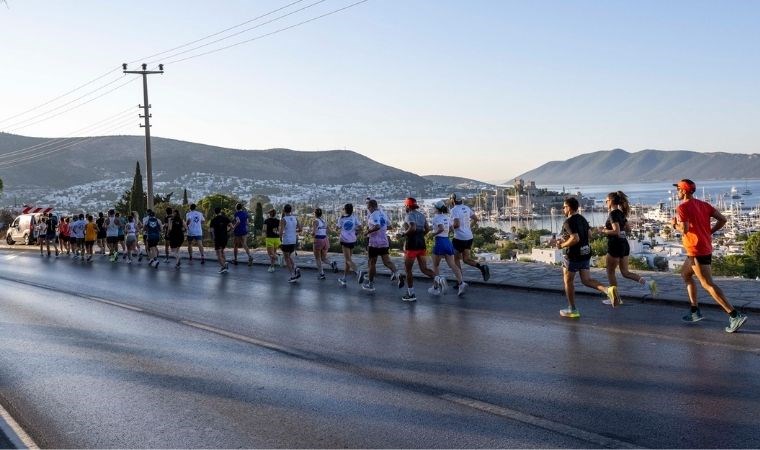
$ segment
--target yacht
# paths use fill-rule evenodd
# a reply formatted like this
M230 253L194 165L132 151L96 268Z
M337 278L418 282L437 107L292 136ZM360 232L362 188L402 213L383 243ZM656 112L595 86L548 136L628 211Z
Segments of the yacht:
M738 192L737 188L734 186L732 186L730 191L731 199L740 199L741 197Z

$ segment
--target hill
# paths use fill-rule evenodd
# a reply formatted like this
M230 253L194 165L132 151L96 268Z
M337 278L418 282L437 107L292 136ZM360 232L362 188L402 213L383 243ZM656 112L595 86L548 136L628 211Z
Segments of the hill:
M689 178L697 180L745 179L757 178L760 173L760 154L735 154L719 152L709 153L702 153L690 151L671 151L647 150L631 153L621 149L607 150L580 155L565 161L552 161L516 177L542 184L603 184L671 181L683 178Z
M288 149L246 150L225 148L158 137L152 139L152 153L154 182L174 180L186 175L198 172L256 180L275 180L286 183L313 184L327 184L374 183L384 181L396 181L418 188L429 186L431 182L415 174L384 165L353 151L341 150L319 151L297 151ZM6 166L7 161L17 161L28 153L33 154L75 143L82 138L58 139L36 138L0 133L0 175L6 188L26 186L51 187L66 187L101 180L131 178L134 172L135 162L140 161L144 171L144 136L109 136L93 138L70 148L52 153L40 159L27 161L22 164ZM32 151L18 151L34 147Z
M442 175L423 175L422 177L429 181L440 185L466 189L486 189L495 187L492 184L477 180L467 178Z

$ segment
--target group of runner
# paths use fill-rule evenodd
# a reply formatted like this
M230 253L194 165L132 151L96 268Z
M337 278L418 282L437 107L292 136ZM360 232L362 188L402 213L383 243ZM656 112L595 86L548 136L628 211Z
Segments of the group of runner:
M579 213L579 201L571 196L564 200L563 209L566 219L562 228L562 236L554 244L565 251L563 266L563 283L569 306L559 312L562 317L579 318L580 313L575 305L574 274L579 273L583 284L607 295L606 303L614 307L622 303L617 287L616 272L618 268L623 276L649 288L653 296L657 293L657 284L628 270L628 261L630 250L626 233L631 230L627 220L630 209L627 196L621 191L609 192L605 200L609 211L607 222L598 231L607 238L606 270L609 282L607 287L590 276L591 249L590 244L591 230L587 220ZM715 282L711 274L712 251L712 235L726 224L727 220L718 210L708 203L695 198L696 185L692 180L682 179L675 185L680 203L670 224L672 228L682 234L682 241L687 257L682 267L681 273L690 303L690 311L682 318L684 322L695 323L703 319L697 300L697 288L695 278L728 315L730 324L725 328L726 332L733 333L743 325L747 317L732 306L721 289Z

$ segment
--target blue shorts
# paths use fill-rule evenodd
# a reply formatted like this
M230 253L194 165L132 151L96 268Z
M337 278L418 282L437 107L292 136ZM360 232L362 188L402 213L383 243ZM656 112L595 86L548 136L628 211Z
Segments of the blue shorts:
M188 243L192 242L193 241L197 241L202 242L202 236L190 235L188 235L187 238Z
M574 273L583 270L590 270L590 259L575 261L568 260L566 256L563 260L563 267L569 271Z
M445 237L436 237L435 240L434 246L432 251L433 255L440 256L454 255L454 248L450 239L444 236Z

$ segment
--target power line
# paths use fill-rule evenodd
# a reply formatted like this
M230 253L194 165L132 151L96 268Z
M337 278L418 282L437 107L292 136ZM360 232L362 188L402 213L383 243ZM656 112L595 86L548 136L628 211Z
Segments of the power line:
M133 78L128 81L100 95L80 104L73 107L67 109L49 117L9 130L10 131L14 132L16 131L59 116L73 110L92 102L128 85L128 84L133 83L137 79Z
M0 169L19 165L36 160L81 144L87 142L98 141L112 136L106 135L104 136L94 136L77 139L67 139L67 143L58 146L35 154L26 155L7 161L0 162ZM120 123L107 131L106 134L119 130L129 125L134 119L129 117L129 120L124 120Z
M75 99L51 109L31 117L7 126L5 129L10 130L24 128L18 126L27 122L43 116L50 113L58 110L62 108L78 101L108 86L109 86L123 78L123 76L119 77Z
M11 156L33 151L42 148L57 144L59 142L67 140L66 138L72 137L87 130L100 127L106 123L116 121L114 120L125 118L128 116L134 116L134 107L129 107L129 108L99 121L69 133L66 137L44 142L34 145L2 154L0 155L0 159L7 158Z
M279 29L274 31L232 44L212 50L180 59L172 61L165 62L164 65L174 64L199 57L204 56L221 51L270 36L320 19L348 9L363 3L365 3L370 0L361 0L359 1L338 9L329 12L295 24L290 26Z
M315 6L328 0L319 0L315 2L295 10L262 23L255 26L244 29L237 32L210 42L185 50L165 57L165 59L170 59L180 55L186 54L193 51L234 37L247 32L261 27L282 19ZM148 65L155 63L159 60L149 61Z

